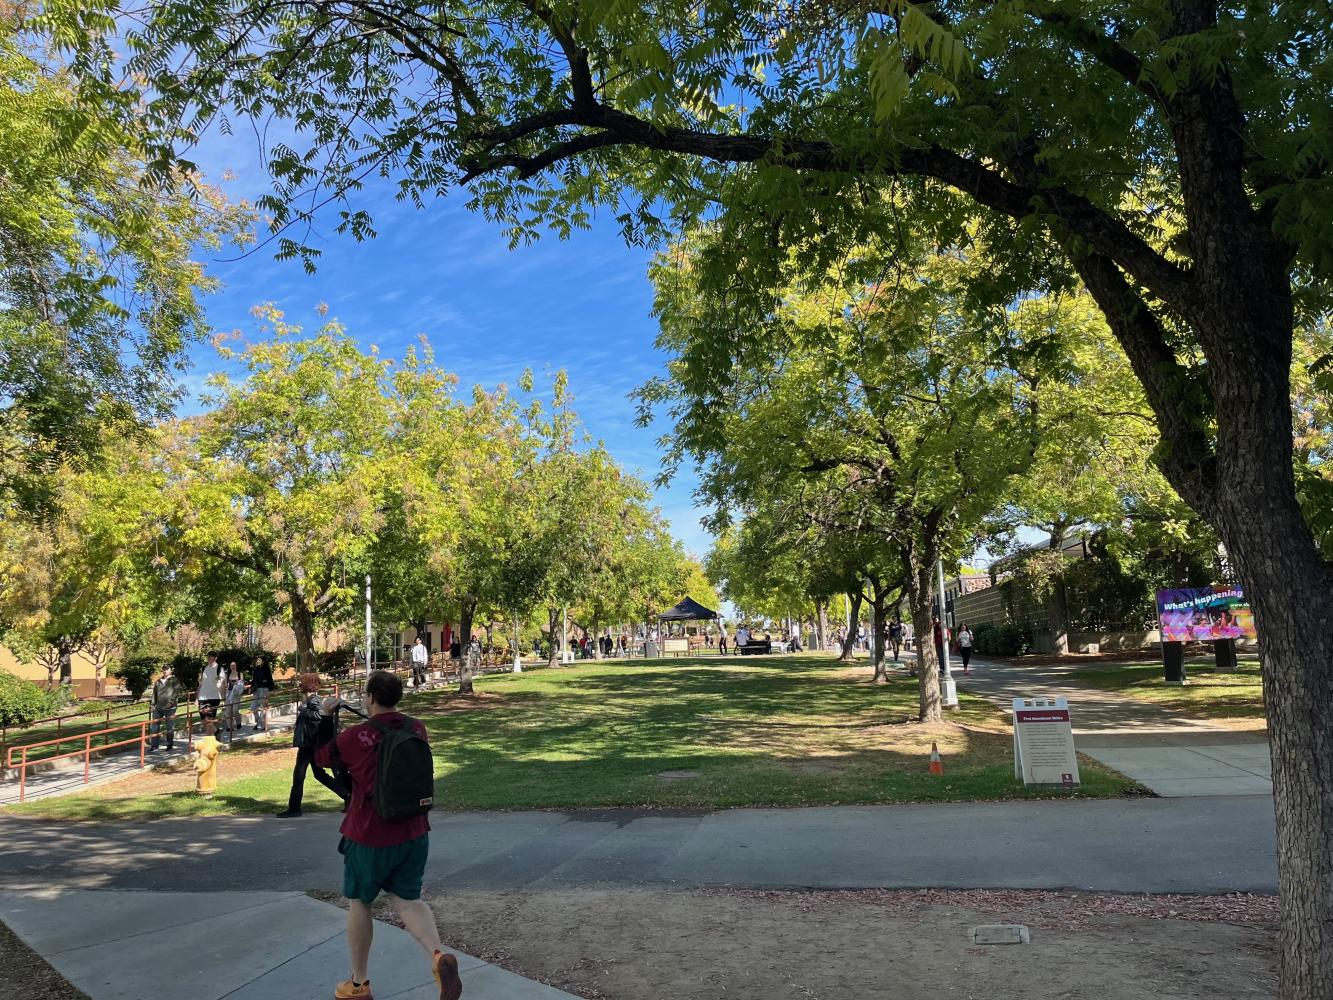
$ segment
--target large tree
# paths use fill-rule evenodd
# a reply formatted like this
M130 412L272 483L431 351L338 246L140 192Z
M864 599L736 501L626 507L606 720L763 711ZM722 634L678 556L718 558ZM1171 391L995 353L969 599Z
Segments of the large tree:
M224 355L245 370L244 380L214 376L214 409L166 426L162 433L165 480L159 519L179 575L192 585L194 620L207 626L224 617L227 607L243 600L287 619L295 633L299 668L314 669L314 638L320 623L337 624L349 616L348 605L361 590L357 579L383 523L387 481L394 474L389 436L393 427L385 361L363 351L334 323L308 338L271 310L272 337L241 349L225 348Z
M30 514L51 515L63 468L85 464L106 443L167 412L177 395L174 377L184 349L206 328L198 297L215 286L196 256L244 232L245 211L225 205L217 191L194 183L195 198L186 190L196 178L182 170L150 178L146 167L145 134L134 113L134 93L70 71L53 52L34 49L17 31L14 18L0 9L0 328L0 511L12 504Z
M1142 384L1163 438L1157 460L1179 494L1218 529L1252 598L1258 623L1270 720L1283 908L1281 993L1288 998L1333 996L1333 646L1331 574L1301 511L1293 469L1290 365L1296 320L1325 308L1333 259L1326 236L1333 203L1329 16L1323 3L1198 0L961 0L775 4L759 0L487 2L418 8L380 0L270 4L260 0L160 0L130 48L160 94L153 111L165 132L193 134L220 112L277 113L298 124L298 148L280 147L269 160L279 183L269 206L280 228L301 220L322 193L353 196L367 172L402 168L404 194L418 198L470 180L479 207L512 223L516 237L586 225L594 208L608 204L634 240L677 220L718 213L731 236L713 261L717 287L770 291L786 248L813 240L835 253L897 222L900 195L951 244L966 213L977 210L1006 251L995 278L1022 287L1078 274L1100 307ZM355 207L341 221L355 235L370 232L371 220ZM92 44L86 58L102 58L112 46ZM310 251L290 238L284 252Z

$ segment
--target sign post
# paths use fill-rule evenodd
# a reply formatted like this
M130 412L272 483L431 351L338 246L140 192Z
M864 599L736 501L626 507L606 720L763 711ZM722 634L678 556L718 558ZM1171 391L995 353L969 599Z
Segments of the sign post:
M1015 775L1026 784L1045 784L1072 787L1080 784L1077 760L1067 699L1062 698L1013 699L1014 749Z

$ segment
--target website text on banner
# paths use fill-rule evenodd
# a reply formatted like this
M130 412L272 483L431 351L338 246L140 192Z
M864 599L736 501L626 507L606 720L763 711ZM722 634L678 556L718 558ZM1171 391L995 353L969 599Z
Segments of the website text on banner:
M1229 639L1256 638L1253 613L1240 585L1165 590L1157 592L1157 604L1162 642L1216 641Z

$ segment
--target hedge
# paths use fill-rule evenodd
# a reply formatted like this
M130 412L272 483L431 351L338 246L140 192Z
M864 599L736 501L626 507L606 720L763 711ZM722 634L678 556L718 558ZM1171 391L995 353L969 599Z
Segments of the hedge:
M977 626L973 631L974 638L973 647L977 653L1006 656L1016 656L1025 654L1030 650L1032 643L1032 635L1027 627L1013 623L985 623Z
M35 683L0 669L0 722L7 726L23 725L34 720L49 717L57 713L64 706L67 692L62 689L48 690Z
M134 656L126 659L111 669L112 676L120 679L133 701L138 701L152 682L153 678L167 665L167 661L155 656Z

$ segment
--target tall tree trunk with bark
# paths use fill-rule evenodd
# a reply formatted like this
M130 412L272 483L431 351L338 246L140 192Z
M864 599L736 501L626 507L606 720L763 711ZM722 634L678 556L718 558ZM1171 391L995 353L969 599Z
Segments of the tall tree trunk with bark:
M872 576L869 581L871 587L870 600L872 615L872 649L871 656L873 668L873 683L886 684L888 680L884 651L887 629L886 630L885 607L888 592L877 578Z
M1054 652L1061 655L1069 653L1069 624L1068 591L1065 579L1063 549L1066 532L1065 522L1057 521L1051 525L1048 548L1053 554L1053 562L1046 570L1051 573L1050 592L1047 599L1048 622L1052 632Z
M828 621L827 600L816 600L816 609L817 649L821 652L828 649Z
M420 637L426 647L428 653L431 652L431 639L428 626L428 620L425 616L421 616L412 623L417 637Z
M459 694L470 694L474 692L474 677L479 667L479 659L473 653L471 638L478 599L475 595L466 595L461 602L459 638L461 654L459 668Z
M312 672L316 670L316 659L314 650L315 618L313 610L309 607L301 593L296 592L291 595L290 607L291 623L295 637L298 673Z
M71 639L62 636L58 643L58 660L61 686L67 687L72 686L72 667L73 645Z
M919 542L904 547L904 561L908 568L907 587L908 599L915 639L918 669L919 717L921 722L936 723L942 721L942 701L938 674L940 666L934 645L932 620L937 550L935 544L928 542Z
M849 592L850 610L850 620L838 659L842 661L851 661L859 624L859 618L863 597L858 587L854 592Z
M551 642L548 657L548 667L553 668L558 666L560 655L563 651L565 639L562 628L562 614L560 608L550 607L548 611L548 625Z

